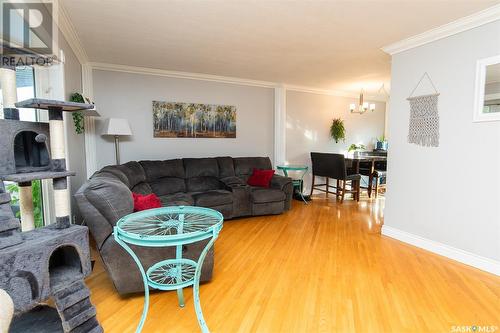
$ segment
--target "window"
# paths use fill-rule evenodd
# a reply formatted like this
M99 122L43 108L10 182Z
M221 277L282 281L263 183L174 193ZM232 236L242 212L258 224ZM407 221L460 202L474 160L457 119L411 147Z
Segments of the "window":
M16 88L18 101L20 101L35 97L35 78L34 69L31 67L25 66L27 67L16 67ZM44 225L43 201L41 180L37 180L32 182L33 201L35 224L36 228ZM5 188L11 195L11 203L12 209L16 217L20 217L19 210L19 186L15 183L9 182L5 182ZM29 121L36 122L41 119L41 112L47 112L46 110L24 109L19 109L20 121ZM0 105L3 110L3 98L0 86Z

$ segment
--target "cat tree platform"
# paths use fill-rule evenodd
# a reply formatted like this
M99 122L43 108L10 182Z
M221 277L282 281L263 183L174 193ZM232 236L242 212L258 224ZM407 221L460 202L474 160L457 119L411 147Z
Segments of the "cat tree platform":
M40 172L18 173L14 174L0 175L0 180L16 182L17 183L23 183L30 182L34 180L49 179L54 179L66 177L70 176L74 176L77 174L72 171L42 171Z
M61 101L36 98L32 98L19 102L15 103L16 108L29 108L44 109L49 110L56 109L61 111L70 112L92 109L95 108L93 104L82 103Z

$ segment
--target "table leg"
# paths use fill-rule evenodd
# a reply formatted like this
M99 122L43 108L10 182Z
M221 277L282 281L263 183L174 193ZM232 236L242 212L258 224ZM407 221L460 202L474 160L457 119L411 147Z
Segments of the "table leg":
M373 176L375 164L375 160L373 158L371 165L369 176L368 194L369 198L371 198L372 189L373 181Z
M114 237L117 243L125 249L131 256L135 262L138 267L143 279L145 295L142 315L139 323L136 329L136 333L140 333L142 330L147 316L149 304L149 287L146 274L139 259L136 255L125 242L121 241L117 235L118 233L115 226Z
M219 230L215 231L212 239L208 243L202 252L199 258L196 269L194 278L193 291L194 304L195 310L200 327L203 333L208 333L210 332L204 319L200 303L199 294L199 286L202 266L205 258L208 252L213 245L218 236Z
M177 289L177 293L179 305L180 307L184 307L185 305L183 292L183 288L179 288L181 289ZM178 234L182 234L183 230L184 214L179 214L179 219ZM182 249L183 245L177 245L176 248L176 259L181 259L182 257ZM176 278L178 284L182 282L182 272L179 268L179 272Z
M305 175L307 171L303 172L301 177L300 180L300 187L299 185L300 195L301 197L303 202L307 205L308 203L305 199L303 195L303 180Z
M360 180L355 180L357 181L352 181L352 183L351 183L355 190L356 188L358 191L357 193L353 193L353 198L355 199L357 194L359 197L360 193ZM360 161L358 159L355 163L355 174L359 174L360 165Z

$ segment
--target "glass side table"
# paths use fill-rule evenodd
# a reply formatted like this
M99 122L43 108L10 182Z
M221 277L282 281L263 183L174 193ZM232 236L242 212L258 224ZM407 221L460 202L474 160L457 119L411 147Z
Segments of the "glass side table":
M292 178L292 183L294 187L294 188L298 188L300 196L301 196L302 200L305 204L308 204L307 200L304 198L303 193L303 179L305 175L306 175L308 170L308 166L304 165L279 165L281 166L277 166L277 169L282 171L284 175L284 176L289 177L288 172L291 171L295 171L300 172L300 174L298 178Z
M199 297L199 283L203 262L209 250L216 240L223 225L223 215L217 211L207 208L187 206L173 206L147 210L130 214L120 219L114 228L114 237L118 244L124 248L131 256L137 265L143 279L145 294L143 312L136 333L141 332L148 313L149 301L149 287L160 290L176 290L180 307L184 306L183 288L193 285L193 294L195 311L202 332L209 332L201 309ZM145 271L139 259L128 244L147 247L157 247L176 246L176 258L161 261L151 266ZM203 240L211 238L201 253L197 262L182 258L182 246Z

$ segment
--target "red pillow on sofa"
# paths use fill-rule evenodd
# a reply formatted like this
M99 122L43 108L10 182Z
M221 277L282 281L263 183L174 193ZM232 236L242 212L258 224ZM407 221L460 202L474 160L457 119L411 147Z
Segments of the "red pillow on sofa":
M156 194L141 195L141 194L136 193L132 193L134 204L134 210L135 212L149 209L158 208L162 207L162 204L160 200Z
M270 182L276 170L272 170L256 169L254 167L252 175L248 178L247 183L248 185L262 187L268 188L270 184Z

